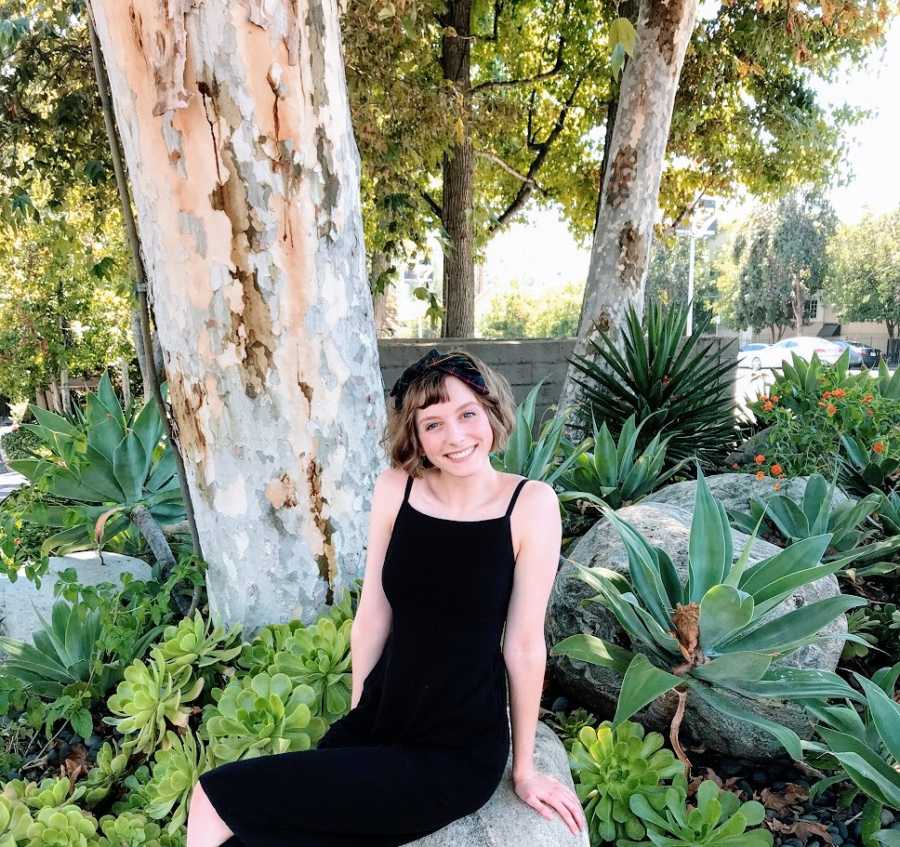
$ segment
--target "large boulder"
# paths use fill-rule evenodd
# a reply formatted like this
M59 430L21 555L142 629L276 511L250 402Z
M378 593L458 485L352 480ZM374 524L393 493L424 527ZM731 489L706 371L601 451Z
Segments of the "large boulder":
M5 579L0 580L0 634L31 643L31 634L42 627L39 615L49 622L54 601L54 587L61 572L71 567L77 571L79 582L84 585L94 585L104 582L120 585L120 575L127 572L137 579L148 580L151 575L151 567L143 560L115 553L103 553L99 555L92 551L84 551L62 556L49 557L48 572L41 578L41 587L37 588L28 578L20 577L15 583Z
M571 634L589 633L629 649L632 645L612 614L595 601L582 606L583 599L594 596L592 589L578 577L574 562L587 567L601 566L628 575L628 556L617 532L605 518L601 520L574 545L562 563L550 598L545 630L548 649ZM725 754L747 758L765 759L781 755L783 750L773 737L749 724L734 720L714 710L689 693L681 737ZM618 510L616 514L633 525L653 545L666 549L682 579L687 576L688 546L692 512L678 506L647 501ZM604 716L612 716L622 680L614 671L564 657L548 656L549 667L562 688L578 702ZM782 660L783 664L803 668L835 670L842 648L841 634L847 631L843 616L821 633L824 639L799 650ZM744 707L785 724L803 737L810 737L810 722L799 707L776 701L751 700L733 695ZM798 590L768 614L771 618L779 617L799 606L839 594L838 581L831 575ZM638 720L660 731L668 727L674 708L674 697L663 697L637 715ZM758 539L752 546L750 559L753 564L778 552L779 548ZM739 555L750 537L733 530L735 556Z
M587 829L576 835L571 833L568 828L554 812L553 820L548 820L521 800L515 793L512 780L512 754L510 754L505 773L493 795L479 810L455 821L437 832L410 843L419 847L522 847L590 847ZM537 769L556 778L574 792L574 787L565 749L555 733L543 723L538 722L534 750L534 762Z
M726 473L706 477L706 481L714 498L723 504L726 508L749 513L751 497L755 497L764 500L775 492L774 486L778 483L780 487L777 493L788 497L798 503L802 501L807 483L807 477L796 477L779 480L766 476L758 480L753 473ZM697 480L689 480L666 486L644 498L641 502L665 503L692 511L696 494ZM832 499L833 506L848 501L848 497L836 486Z

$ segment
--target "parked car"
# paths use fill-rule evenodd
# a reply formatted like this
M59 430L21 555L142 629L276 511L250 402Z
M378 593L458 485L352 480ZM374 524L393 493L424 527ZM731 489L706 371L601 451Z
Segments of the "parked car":
M829 340L817 337L800 336L783 339L767 348L755 353L751 365L757 368L780 368L783 361L791 361L792 354L796 354L809 362L815 353L821 362L831 364L835 363L843 352L843 348ZM760 360L758 365L752 365L756 359Z
M833 343L837 344L843 350L849 350L849 368L861 368L863 364L863 358L860 349L855 345L848 341L841 339L833 339Z
M746 344L740 348L737 358L738 363L738 367L750 367L754 370L758 370L761 365L761 361L757 354L761 350L768 348L769 344L755 342Z
M865 367L871 369L877 368L880 361L883 356L882 351L863 343L849 340L839 339L834 339L834 342L842 346L846 345L851 350L850 357L850 367Z

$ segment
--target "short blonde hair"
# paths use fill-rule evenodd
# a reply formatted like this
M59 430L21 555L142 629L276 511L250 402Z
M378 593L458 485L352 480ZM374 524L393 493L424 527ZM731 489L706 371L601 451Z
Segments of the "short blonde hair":
M414 381L405 392L400 410L395 409L392 400L388 404L388 419L382 443L390 461L391 467L403 469L410 476L420 477L424 470L433 466L424 454L416 429L415 411L439 402L448 402L449 396L445 383L448 373L434 369ZM492 369L477 357L456 348L447 353L467 357L481 374L488 389L488 394L474 394L485 410L493 433L491 452L503 450L515 426L516 406L510 385L506 377Z

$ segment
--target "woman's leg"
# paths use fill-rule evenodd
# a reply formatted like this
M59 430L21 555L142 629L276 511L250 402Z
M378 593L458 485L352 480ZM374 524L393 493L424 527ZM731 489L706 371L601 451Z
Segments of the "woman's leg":
M233 833L220 817L208 799L199 781L194 787L190 802L187 826L187 847L218 847L232 837ZM230 847L236 847L236 838Z

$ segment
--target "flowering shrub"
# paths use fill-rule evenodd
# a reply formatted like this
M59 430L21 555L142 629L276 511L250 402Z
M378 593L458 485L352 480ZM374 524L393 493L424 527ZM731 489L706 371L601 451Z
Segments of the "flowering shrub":
M900 400L885 396L879 390L877 382L864 374L848 377L842 369L822 367L812 374L813 378L800 381L786 375L776 381L769 392L749 406L760 423L769 428L766 452L755 457L757 476L806 475L819 471L830 478L837 471L837 459L841 451L841 435L851 436L876 459L885 456L900 456Z

